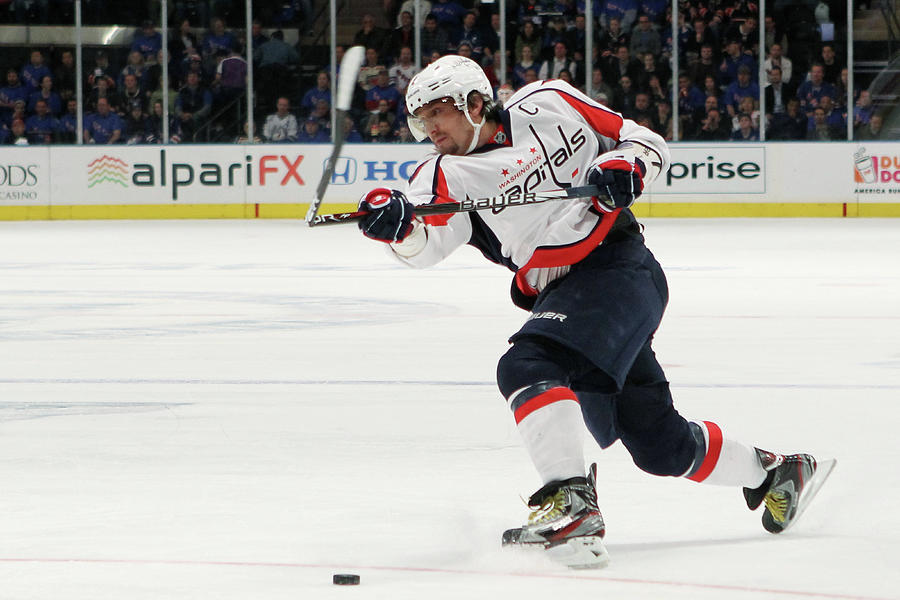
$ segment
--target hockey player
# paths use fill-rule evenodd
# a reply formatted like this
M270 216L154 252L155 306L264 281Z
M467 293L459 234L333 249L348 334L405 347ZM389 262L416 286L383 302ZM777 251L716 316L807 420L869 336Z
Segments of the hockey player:
M524 525L503 533L503 544L543 547L558 561L573 567L601 567L609 559L601 541L606 529L597 503L595 464L586 471L582 445L584 425L603 449L620 439L639 468L654 475L685 477L697 482L743 487L746 504L754 510L764 503L763 525L769 532L780 533L794 522L833 464L820 465L808 454L781 454L757 449L728 437L716 423L687 421L674 409L669 385L650 345L668 300L666 277L644 242L640 226L629 208L644 188L669 167L670 153L662 137L597 103L562 81L537 81L522 88L500 107L493 103L490 82L476 62L459 56L444 56L411 79L406 97L410 129L419 140L429 138L438 151L418 165L404 190L374 189L361 200L360 209L369 213L358 225L367 237L387 243L391 255L411 267L426 267L439 262L465 243L476 247L489 259L514 271L511 294L515 304L531 312L497 366L497 380L543 485L528 501L532 511ZM605 196L443 216L415 217L416 205L546 191L588 184L597 184Z

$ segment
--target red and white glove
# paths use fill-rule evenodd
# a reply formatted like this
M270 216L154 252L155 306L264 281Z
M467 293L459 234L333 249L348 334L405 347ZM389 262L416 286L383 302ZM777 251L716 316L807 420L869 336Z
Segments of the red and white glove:
M587 173L588 184L597 185L606 195L592 198L595 208L605 212L611 212L616 209L630 207L641 194L643 189L643 178L646 173L646 167L641 159L635 157L631 151L613 151L600 155L591 163Z
M414 206L409 202L401 191L384 188L376 188L365 194L359 203L359 210L370 213L359 221L359 228L366 237L380 241L390 243L402 242L413 230Z

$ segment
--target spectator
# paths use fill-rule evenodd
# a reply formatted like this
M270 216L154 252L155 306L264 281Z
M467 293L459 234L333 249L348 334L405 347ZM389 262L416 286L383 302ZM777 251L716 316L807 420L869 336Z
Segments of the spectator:
M10 144L12 140L12 135L9 129L5 123L0 122L0 146Z
M779 44L773 44L769 49L769 56L764 63L764 67L767 73L771 71L773 67L778 66L781 70L781 79L786 84L791 84L793 79L793 65L791 59L783 55L783 47Z
M145 112L147 105L147 96L139 86L137 77L133 74L128 73L124 79L124 83L121 94L121 101L120 112L127 117L135 107L140 109L141 113Z
M325 100L330 106L331 102L330 77L328 71L320 71L317 75L317 81L316 86L308 90L304 95L301 101L301 111L306 115L311 113L319 100Z
M177 95L175 103L175 113L180 121L183 138L189 141L194 141L194 137L199 129L203 125L206 118L210 113L212 108L212 96L210 92L200 85L198 73L190 72L187 76L186 82Z
M538 78L542 80L555 79L559 77L560 70L567 70L571 73L575 68L575 63L567 56L568 50L564 42L559 41L553 46L553 56L542 63L538 72Z
M671 71L664 61L658 62L653 54L647 53L643 55L642 64L642 68L638 76L637 83L638 90L649 91L650 79L657 76L659 83L667 87L670 80Z
M257 69L255 80L258 88L259 100L263 105L271 105L276 102L278 96L287 95L291 90L289 83L291 68L298 64L300 59L298 52L294 47L284 42L284 35L280 29L272 33L271 39L260 46L258 53L253 56Z
M147 143L162 144L164 139L163 130L163 106L160 100L152 102L152 111L148 119ZM179 143L181 140L181 129L180 122L174 113L169 113L169 124L168 131L170 143Z
M397 143L399 140L392 128L392 122L386 117L379 117L376 126L376 134L371 138L371 142L376 143Z
M598 94L602 94L606 99L605 105L608 105L614 94L613 88L608 85L604 80L604 75L602 69L598 67L594 67L592 71L592 79L591 88L595 99Z
M436 17L438 28L446 31L451 43L459 39L459 32L466 9L459 3L455 0L438 0L438 2L433 3L431 13Z
M261 21L258 19L253 19L251 26L251 40L252 48L255 53L260 46L269 40L269 37L264 34Z
M777 140L801 140L806 138L808 118L800 110L800 106L798 98L791 98L787 101L785 112L772 115L770 131L766 138Z
M815 141L828 141L845 139L845 136L839 131L827 122L825 109L820 105L813 109L813 116L807 132L806 140Z
M361 28L354 34L353 43L354 46L361 46L365 48L374 48L377 52L379 56L385 56L388 50L388 32L382 28L376 26L375 18L372 14L366 13L361 20Z
M364 140L353 119L348 115L344 115L344 138L346 143L363 143Z
M738 71L737 80L731 83L726 90L723 99L727 111L730 117L734 117L737 113L741 99L745 97L750 97L755 100L759 98L759 86L753 81L751 81L750 70L746 65L741 65Z
M713 47L708 44L703 44L700 48L699 60L690 67L690 77L692 82L698 86L703 86L706 78L712 77L716 85L721 72L718 65L715 63Z
M179 92L168 86L162 85L162 75L159 79L159 84L155 90L149 94L148 101L148 105L152 107L158 101L162 105L164 94L168 95L168 105L170 113L174 114L175 103ZM150 116L152 120L153 115L152 110Z
M782 72L781 68L773 64L768 72L769 82L765 89L765 106L768 114L776 114L786 111L786 104L789 99L795 97L796 91L793 87L787 84L782 81Z
M96 85L89 93L85 101L88 111L97 112L97 105L100 98L106 99L108 105L113 112L120 112L121 104L121 98L114 88L114 84L110 84L111 80L105 77L101 77L96 80Z
M255 133L256 127L254 127L254 134L251 136L249 132L250 130L249 122L245 121L242 128L243 132L242 135L238 136L234 141L235 144L256 144L263 143L263 140Z
M567 33L567 25L564 17L556 16L551 19L545 30L542 42L541 52L541 56L545 58L551 57L556 43L566 43Z
M471 58L480 64L481 60L484 55L484 38L480 29L477 25L477 13L471 10L466 12L463 18L460 33L459 42L468 42L472 50L472 54Z
M489 26L485 27L483 32L485 51L486 56L493 58L500 49L500 32L501 28L500 15L495 12L490 14Z
M861 126L856 130L855 138L862 141L877 140L883 139L883 117L878 112L871 115L868 123Z
M800 102L800 109L811 117L814 109L818 106L822 96L828 96L832 98L836 96L836 90L834 86L824 81L824 69L823 65L817 63L812 65L810 72L809 79L800 85L797 92L797 96Z
M54 142L58 136L59 132L59 122L50 112L48 103L42 99L37 101L34 108L35 114L30 117L25 121L26 129L26 133L30 144L50 144Z
M714 49L718 47L718 40L713 30L709 28L706 21L702 18L696 18L693 22L693 26L691 34L685 45L684 49L686 54L693 54L700 56L704 46L708 46L710 49L709 61L715 62ZM700 82L695 77L695 82Z
M409 12L415 23L415 8L416 0L404 0L399 9L397 19L397 26L402 26L402 16L403 12ZM420 0L420 9L422 12L420 18L420 24L424 23L426 16L431 13L432 3L430 0Z
M276 112L267 116L263 129L263 139L268 142L283 143L293 142L297 140L298 132L298 124L295 116L290 113L290 103L287 97L281 97L277 99L277 108Z
M666 22L668 4L667 0L639 0L638 5L638 15L647 15L654 28L662 27Z
M699 141L723 141L729 139L729 132L722 124L720 112L714 107L707 111L706 116L702 121L701 126L693 138Z
M829 96L823 96L820 100L820 106L824 111L826 123L836 131L846 132L846 117L838 110L837 110L833 101Z
M733 141L759 141L759 130L753 127L752 119L750 115L742 112L738 117L739 127L732 132L731 139Z
M713 96L717 99L720 111L724 111L724 107L722 104L721 99L722 93L720 89L716 84L715 76L707 76L702 83L703 85L701 92L703 93L704 97Z
M121 118L112 110L106 97L100 97L97 101L96 112L88 114L85 120L84 137L84 142L91 144L113 144L118 143L122 136L123 124Z
M460 41L457 46L456 55L463 56L467 58L471 58L473 53L471 44L467 41Z
M388 47L388 56L392 59L397 59L404 47L412 48L415 44L415 30L413 22L412 12L404 12L399 16L402 22L400 26L392 30L389 38Z
M779 45L779 48L786 51L788 42L782 23L776 21L773 16L767 15L764 20L765 37L764 46L770 49L774 45ZM785 81L789 81L788 77Z
M116 83L115 72L110 63L106 51L102 50L98 50L95 55L95 63L89 73L87 81L89 87L96 88L100 80L106 80L108 88L115 88Z
M380 61L380 57L376 48L368 47L365 51L365 61L359 72L358 78L358 82L363 91L367 92L375 85L375 81L380 71L386 68Z
M135 104L130 106L130 110L123 122L123 137L127 145L143 144L147 142L149 131L149 120L141 108L141 107Z
M19 73L14 69L7 69L6 74L6 87L0 88L0 122L7 126L12 125L12 116L17 102L24 102L28 100L28 91L19 81Z
M633 87L633 80L627 75L621 77L612 99L612 107L616 110L624 114L630 112L634 107L635 103L636 93Z
M124 79L126 75L131 74L136 76L138 81L138 86L142 88L146 88L149 76L148 70L144 60L144 56L139 51L133 51L129 53L126 66L120 72L116 81L117 89L121 90L124 85Z
M233 48L228 54L219 56L213 86L217 93L219 104L226 104L246 93L247 74L248 70L246 60Z
M823 77L824 81L833 85L837 86L840 81L840 75L843 68L843 63L836 55L833 45L829 44L822 45L821 55L823 70Z
M67 144L73 144L77 142L78 120L78 103L76 99L70 98L66 103L66 112L59 120L59 126L58 130L59 138L59 142Z
M737 109L737 113L732 120L732 133L740 129L740 116L744 114L749 115L751 119L751 124L753 129L758 129L760 116L756 101L751 97L747 96L742 98Z
M331 112L330 105L324 100L320 99L308 116L317 119L321 130L330 136L331 128Z
M226 30L224 20L219 17L213 17L210 23L210 28L203 40L201 47L201 54L203 61L204 67L207 73L213 72L216 64L215 58L220 50L227 52L238 47L238 43L236 37L231 32Z
M26 126L24 120L18 118L13 120L10 129L10 135L7 142L10 145L22 146L29 145L28 138L26 132Z
M615 53L616 49L621 46L627 46L629 39L628 33L621 28L621 20L614 18L609 20L606 26L602 32L598 41L598 48L600 49L601 57L605 59Z
M668 99L662 99L656 103L656 114L653 123L653 129L667 140L671 140L673 135L672 116L672 105Z
M575 16L574 22L574 26L568 29L565 34L565 39L563 40L572 53L573 57L577 54L584 58L586 51L586 36L587 38L585 14L580 13ZM597 37L595 32L595 38Z
M413 56L412 47L405 46L400 49L398 60L388 71L390 81L396 88L401 95L405 95L407 87L412 77L420 71L413 61Z
M758 49L759 33L757 29L757 20L754 16L749 16L741 21L733 21L726 34L727 41L737 41L742 48L749 53L755 55Z
M52 73L44 62L44 58L42 52L38 50L32 50L30 54L30 62L23 67L20 78L22 84L29 95L40 88L41 79L46 76L52 77Z
M600 12L600 19L602 27L608 27L609 23L612 19L617 19L620 23L622 31L631 31L635 20L637 16L637 4L635 0L606 0L604 6Z
M538 81L538 74L537 70L533 68L530 68L525 71L524 78L524 85L527 85L536 81Z
M60 63L55 70L53 79L56 88L62 100L65 101L74 96L77 83L74 55L71 50L64 50L60 56Z
M45 101L49 111L52 116L57 117L62 113L62 100L58 94L53 89L53 78L47 75L42 78L40 88L29 96L29 98L26 110L30 113L35 112L35 105L40 100Z
M660 54L662 50L662 42L659 34L653 27L649 17L645 15L641 15L638 19L638 24L631 33L630 50L631 55L638 56L649 54L656 56Z
M390 109L387 101L383 100L378 103L375 110L371 112L366 122L364 133L371 139L377 137L379 133L379 124L382 120L387 119L392 128L396 120L396 116Z
M395 86L391 85L388 75L387 69L382 68L378 73L376 77L375 85L366 92L366 110L372 111L377 109L380 101L384 100L388 102L390 112L396 112L399 104L402 100L402 96Z
M678 77L678 99L679 113L682 115L695 115L703 111L707 97L691 82L687 75L683 74Z
M533 60L539 60L541 55L542 39L533 22L529 21L525 21L522 25L516 38L514 51L516 61L522 62L523 56L523 48L528 45L531 49L531 55Z
M179 64L185 61L192 55L199 55L200 53L197 37L192 31L191 22L187 19L182 19L177 29L173 31L172 38L169 43L170 64ZM253 49L256 50L256 45Z
M298 143L328 143L330 140L329 136L321 130L318 120L313 117L309 117L304 123L303 128L299 134L297 140Z
M425 19L421 36L422 52L423 56L431 56L434 52L438 52L442 55L447 52L450 44L450 39L448 33L444 30L438 27L438 22L435 15L429 14Z
M650 98L648 94L644 92L637 92L635 96L634 106L630 110L625 113L623 113L626 118L629 118L637 122L642 119L647 119L652 122L655 117L655 111L650 102Z
M651 103L655 105L660 101L665 100L669 100L671 91L668 87L664 88L662 85L658 76L652 74L647 85L646 91L650 97Z
M755 73L756 67L756 63L751 56L741 51L740 45L737 41L732 39L727 42L725 55L719 69L719 79L720 85L728 86L737 80L738 72L740 67L744 66L748 68L750 73Z
M145 62L151 63L156 61L156 57L162 47L162 37L160 33L156 31L154 23L149 20L144 20L141 25L141 28L136 32L130 49L139 53L143 56Z
M854 127L857 128L868 123L875 110L869 90L861 90L853 111L854 119Z
M639 80L643 69L642 63L631 57L627 46L619 46L614 54L609 57L606 62L606 71L605 76L608 80L617 81L626 76L627 76L633 84Z

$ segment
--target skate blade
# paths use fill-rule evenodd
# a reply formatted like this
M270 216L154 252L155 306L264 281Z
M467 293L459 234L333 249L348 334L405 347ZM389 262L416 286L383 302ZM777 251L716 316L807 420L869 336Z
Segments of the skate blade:
M797 512L787 525L781 532L787 531L797 522L830 475L836 465L836 459L828 459L817 462L816 470L812 477L805 486L798 503Z
M609 556L601 538L597 536L581 536L566 540L565 542L546 549L547 554L553 561L573 569L597 569L606 567L609 563Z

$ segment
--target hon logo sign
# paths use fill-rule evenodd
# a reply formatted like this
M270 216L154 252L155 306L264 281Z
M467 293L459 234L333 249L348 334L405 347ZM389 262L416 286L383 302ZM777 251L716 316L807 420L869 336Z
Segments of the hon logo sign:
M679 146L671 146L672 161L669 171L657 181L664 179L664 185L655 184L652 191L656 193L669 194L765 194L765 148L761 146L744 147L732 146L706 146L702 148L687 148Z

